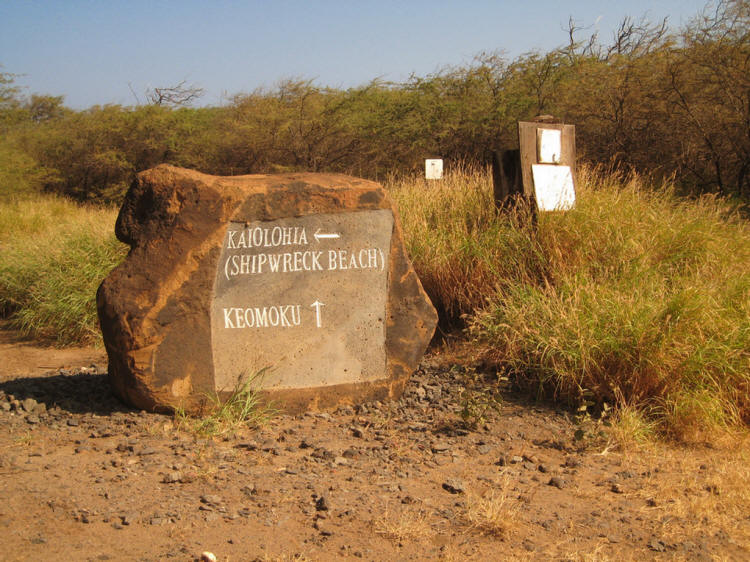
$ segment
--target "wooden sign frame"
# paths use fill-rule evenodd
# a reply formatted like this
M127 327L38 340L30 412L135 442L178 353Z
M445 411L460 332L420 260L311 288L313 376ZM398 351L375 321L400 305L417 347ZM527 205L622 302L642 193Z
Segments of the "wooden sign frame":
M540 163L537 151L537 129L561 130L561 152L558 165L569 166L573 177L574 186L576 182L575 157L576 152L575 141L575 126L570 124L535 122L519 122L518 127L523 193L526 198L534 199L534 186L532 172L532 165Z

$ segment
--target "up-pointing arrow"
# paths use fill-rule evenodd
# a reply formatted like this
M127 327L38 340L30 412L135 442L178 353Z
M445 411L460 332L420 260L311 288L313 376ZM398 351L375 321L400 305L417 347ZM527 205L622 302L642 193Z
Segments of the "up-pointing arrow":
M317 328L321 328L322 326L320 312L320 308L325 305L322 303L316 300L311 306L311 307L315 308L316 316L316 322Z
M319 243L321 239L337 239L341 236L337 233L320 233L320 229L318 228L314 234L314 237L318 243Z

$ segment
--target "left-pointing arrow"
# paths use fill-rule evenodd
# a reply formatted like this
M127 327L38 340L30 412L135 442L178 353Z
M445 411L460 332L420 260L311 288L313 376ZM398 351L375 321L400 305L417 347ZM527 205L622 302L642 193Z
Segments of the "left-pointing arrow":
M320 233L320 229L317 229L315 233L314 232L314 237L316 240L316 242L320 242L321 239L337 239L341 236L337 233Z

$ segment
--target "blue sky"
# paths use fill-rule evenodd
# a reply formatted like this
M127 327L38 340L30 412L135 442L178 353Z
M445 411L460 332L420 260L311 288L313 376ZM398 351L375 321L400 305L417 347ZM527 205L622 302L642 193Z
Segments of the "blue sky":
M393 81L405 80L412 73L423 76L444 66L468 63L478 52L502 50L511 58L531 50L548 50L567 42L566 28L569 17L607 40L624 16L646 16L654 22L667 15L673 28L682 25L704 8L706 0L603 0L465 1L381 0L256 1L78 0L42 1L0 0L0 63L2 71L21 75L15 80L26 92L65 96L66 105L80 109L96 104L136 104L147 88L174 85L183 80L206 89L202 104L217 105L229 95L272 86L283 78L312 78L320 85L345 88L360 85L378 77Z

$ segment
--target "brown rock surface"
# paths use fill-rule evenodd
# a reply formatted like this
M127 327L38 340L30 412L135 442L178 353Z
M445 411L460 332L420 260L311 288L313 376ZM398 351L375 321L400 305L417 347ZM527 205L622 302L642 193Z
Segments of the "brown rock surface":
M268 368L269 377L261 383L266 393L284 409L295 411L398 396L422 355L434 331L437 316L404 251L398 215L386 192L376 183L347 176L328 174L300 174L218 177L164 165L140 174L127 194L115 226L118 238L132 247L127 259L104 280L97 293L97 305L109 361L109 374L116 392L130 404L153 411L178 406L196 410L209 394L231 391L226 381ZM302 299L319 294L326 296L312 302ZM266 260L275 261L277 269L272 272Z

